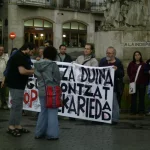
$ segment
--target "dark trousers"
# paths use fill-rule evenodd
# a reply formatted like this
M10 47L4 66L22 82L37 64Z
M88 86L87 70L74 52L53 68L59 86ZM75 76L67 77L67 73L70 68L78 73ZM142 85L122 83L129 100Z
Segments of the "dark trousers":
M134 94L132 94L131 101L131 113L135 114L138 113L145 113L145 99L146 89L146 85L136 85L136 93ZM139 98L138 109L137 108L137 102Z
M2 97L0 97L2 105L3 106L5 106L7 104L6 101L6 87L5 86L2 88L0 87L0 96ZM1 86L2 81L1 83L0 81L0 86Z

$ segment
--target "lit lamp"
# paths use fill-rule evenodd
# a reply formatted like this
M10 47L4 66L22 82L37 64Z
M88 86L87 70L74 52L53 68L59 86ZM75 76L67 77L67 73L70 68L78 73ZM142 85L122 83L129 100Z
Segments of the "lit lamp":
M12 41L12 49L13 47L13 41L16 37L16 34L13 32L12 31L9 35L9 37Z
M66 36L64 33L63 37L65 38Z

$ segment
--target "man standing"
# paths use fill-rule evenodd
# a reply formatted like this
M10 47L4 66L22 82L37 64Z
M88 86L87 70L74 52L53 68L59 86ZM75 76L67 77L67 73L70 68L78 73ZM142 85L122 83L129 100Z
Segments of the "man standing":
M36 57L36 61L37 60L43 59L43 55L44 47L42 45L40 48L39 46L38 53L38 57Z
M100 60L99 67L112 66L115 70L114 85L113 103L112 116L112 124L117 124L119 120L119 107L117 99L117 95L120 89L119 83L121 82L124 76L124 70L123 66L121 62L118 58L114 57L116 56L116 51L114 47L108 47L106 53L106 57Z
M6 67L8 59L8 55L5 55L4 52L4 47L2 46L0 46L0 88L1 102L1 108L6 109L7 109L6 96L6 88L3 82L4 78L3 73Z
M6 83L9 88L10 93L12 100L12 106L10 110L10 114L9 125L7 132L8 133L16 137L21 136L22 133L28 133L29 131L21 126L20 124L22 115L22 109L23 105L24 93L25 87L28 81L28 76L33 74L35 70L31 69L31 61L29 56L33 54L34 45L31 43L25 43L16 53L16 54L11 57L9 61L9 67L8 72L6 78Z
M72 60L71 56L66 53L66 46L62 44L62 45L59 46L59 49L60 53L58 53L57 60L57 61L64 62L70 62L68 63L72 62Z
M53 42L50 40L46 40L44 43L44 47L53 46Z

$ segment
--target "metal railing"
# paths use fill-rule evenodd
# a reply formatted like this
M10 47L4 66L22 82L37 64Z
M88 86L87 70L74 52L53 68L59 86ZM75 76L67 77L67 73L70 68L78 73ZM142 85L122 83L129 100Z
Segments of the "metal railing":
M68 5L64 4L63 3L59 5L59 9L70 10L74 11L78 11L82 12L86 11L90 12L91 8L91 5L90 4L92 3L88 2L85 3L85 7L80 6L80 1L78 0L74 0L74 3L69 3Z
M85 11L87 11L93 13L102 13L106 6L106 3L99 3L99 4L88 2L85 3L85 7L81 7L80 5L80 1L78 0L74 0L74 3L68 3L68 5L64 4L65 3L60 4L59 7L61 9L71 10L76 11L82 11L80 12Z
M17 4L20 5L26 5L46 7L61 9L66 10L85 12L98 13L103 13L104 8L106 8L106 2L101 2L97 4L98 3L85 2L85 5L80 6L80 0L68 0L68 3L62 2L62 0L60 0L61 4L60 3L58 7L58 5L56 1L57 0L17 0ZM0 0L1 1L3 0Z
M17 0L17 4L20 5L27 5L36 6L34 5L39 6L52 7L57 7L57 4L55 0L49 0L51 1L43 0Z
M106 3L101 3L97 4L95 3L91 3L91 12L96 13L103 13L103 12L106 7Z

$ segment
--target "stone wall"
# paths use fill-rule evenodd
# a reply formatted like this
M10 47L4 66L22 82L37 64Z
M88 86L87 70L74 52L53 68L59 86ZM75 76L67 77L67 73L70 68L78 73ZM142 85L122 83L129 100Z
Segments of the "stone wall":
M124 31L103 31L95 33L95 41L96 57L99 58L105 57L105 55L107 47L112 46L116 48L117 53L117 57L122 60L125 69L125 73L126 73L126 69L128 65L128 64L132 59L134 51L139 51L142 53L144 61L150 58L150 46L148 47L138 47L138 44L136 47L132 45L132 43L137 42L145 42L150 41L150 31L146 31L140 30L142 31L136 30L126 30ZM124 44L129 42L130 44L127 48ZM125 82L128 82L128 79L126 75L125 78Z
M88 13L82 13L78 12L66 11L52 10L44 8L40 8L31 6L18 6L15 4L10 4L12 5L8 5L8 9L9 23L8 32L12 32L12 31L16 33L17 37L14 41L14 45L15 47L19 47L23 44L24 30L24 20L34 18L40 18L44 19L44 18L52 22L53 24L54 41L54 45L57 49L62 42L62 24L68 21L78 21L87 25L87 42L89 42L93 43L94 41L94 35L95 19L93 15ZM71 52L78 51L82 50L79 48L75 48L70 51ZM9 45L9 50L11 47L11 42L9 39L8 47ZM99 19L101 18L100 16Z
M8 0L5 0L3 5L4 6L0 7L0 19L2 20L3 24L2 28L3 30L3 39L5 51L6 53L8 50L8 28L7 24L8 16L8 10L7 12L8 8Z

